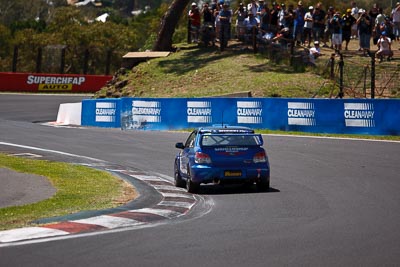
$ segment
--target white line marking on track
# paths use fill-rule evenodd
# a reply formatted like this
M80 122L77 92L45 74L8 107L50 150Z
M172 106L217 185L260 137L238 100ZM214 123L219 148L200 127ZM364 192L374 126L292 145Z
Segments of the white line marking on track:
M142 209L134 210L130 210L130 212L137 212L153 214L162 216L168 218L172 218L177 217L183 214L180 213L175 211L169 210L148 208L144 208Z
M67 156L75 157L92 160L93 161L102 162L106 162L104 161L99 159L83 156L78 155L64 152L53 150L46 149L30 146L21 145L10 143L4 142L0 142L0 145L11 146L28 149L40 151L53 153L62 155Z
M184 202L170 201L161 201L158 205L162 206L166 206L181 207L189 209L195 204L193 203Z

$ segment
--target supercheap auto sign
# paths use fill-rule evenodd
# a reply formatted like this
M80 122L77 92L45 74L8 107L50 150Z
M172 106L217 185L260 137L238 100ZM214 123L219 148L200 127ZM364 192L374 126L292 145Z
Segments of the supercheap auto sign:
M101 89L106 83L112 79L112 76L88 75L72 75L50 74L40 74L18 73L0 73L0 91L37 92L95 92Z

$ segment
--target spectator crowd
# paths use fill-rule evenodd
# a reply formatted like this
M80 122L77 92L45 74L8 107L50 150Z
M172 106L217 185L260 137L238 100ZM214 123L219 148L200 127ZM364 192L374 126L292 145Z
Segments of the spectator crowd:
M316 54L315 50L319 50L319 46L331 48L337 51L349 50L349 44L352 40L358 43L358 50L363 52L363 56L370 56L371 40L377 51L376 55L381 61L385 58L390 61L393 57L392 42L400 42L400 2L397 2L387 15L377 3L368 9L359 7L356 2L352 2L346 10L341 11L332 6L324 7L320 1L314 5L304 6L302 1L298 1L297 5L273 2L269 3L262 0L252 0L245 3L240 3L234 11L226 0L213 0L209 2L203 2L201 9L194 1L188 15L192 42L201 42L205 27L213 27L212 37L225 46L231 37L231 26L235 26L235 37L244 41L248 40L250 36L255 34L260 42L273 42L283 46L290 44L310 48L310 54Z

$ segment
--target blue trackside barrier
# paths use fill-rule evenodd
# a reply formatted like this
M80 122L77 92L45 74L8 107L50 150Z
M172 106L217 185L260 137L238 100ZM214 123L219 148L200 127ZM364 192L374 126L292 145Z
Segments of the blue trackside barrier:
M97 100L83 100L82 103L81 121L81 125L86 126L102 127L115 128L121 128L121 99L99 99Z
M270 98L122 98L116 99L84 100L82 104L82 125L86 126L107 127L116 127L124 129L159 130L174 130L221 124L246 126L256 129L263 129L320 133L389 135L400 135L400 100L352 99L304 99Z

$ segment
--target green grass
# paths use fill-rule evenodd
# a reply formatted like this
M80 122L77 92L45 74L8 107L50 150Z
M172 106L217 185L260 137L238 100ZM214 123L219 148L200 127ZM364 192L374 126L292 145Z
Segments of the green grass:
M125 76L120 78L129 80L129 84L121 90L121 96L142 97L199 97L216 96L238 92L251 91L252 97L312 97L321 87L325 82L324 78L312 72L296 72L290 67L284 64L277 65L273 64L263 55L237 49L231 49L220 53L217 48L199 48L194 45L180 45L180 51L171 54L167 57L150 60L137 66ZM107 91L111 88L104 88L95 95L99 97L105 97Z
M32 221L39 219L70 214L85 210L97 210L119 206L122 202L127 200L126 195L132 196L133 189L121 180L116 178L109 173L82 166L63 163L29 159L0 154L0 167L5 168L24 173L29 173L46 177L57 190L56 194L50 198L36 203L19 206L0 208L0 230L32 225Z

